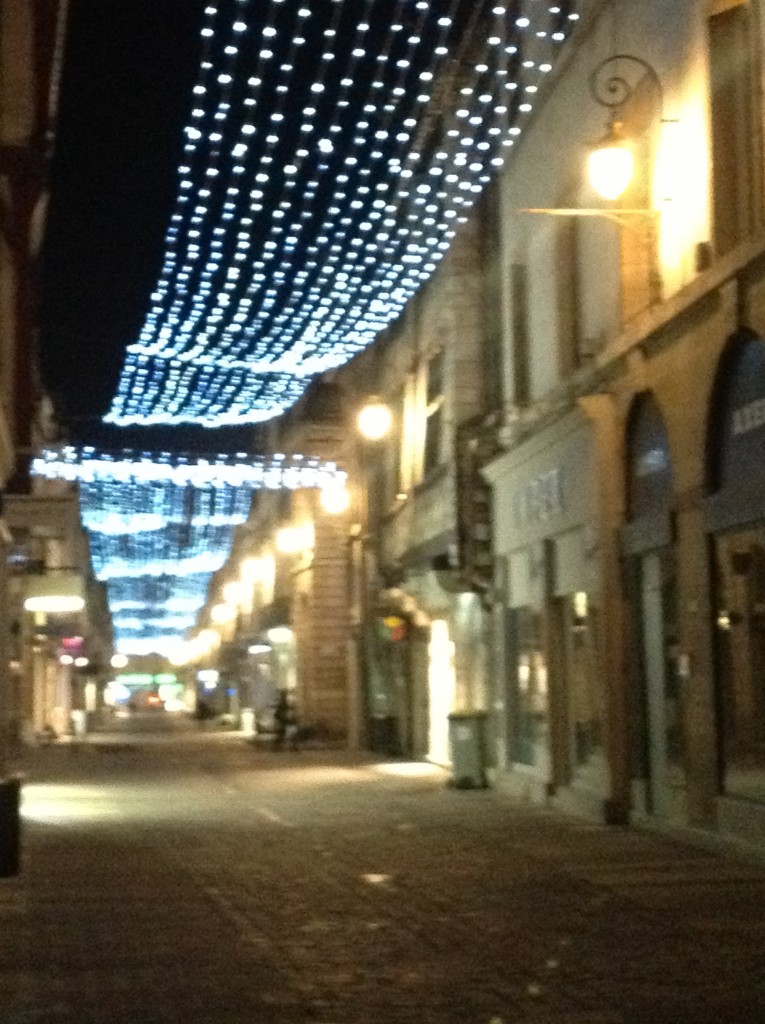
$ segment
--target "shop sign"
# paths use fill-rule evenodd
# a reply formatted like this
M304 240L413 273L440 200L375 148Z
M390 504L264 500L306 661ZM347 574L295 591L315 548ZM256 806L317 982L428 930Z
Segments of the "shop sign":
M765 425L765 398L759 398L744 405L740 408L732 410L732 431L733 436L744 434Z
M401 617L396 615L388 615L383 617L382 622L384 629L384 638L392 642L399 642L405 640L407 636L407 621Z
M723 432L719 453L719 482L724 487L747 479L751 482L765 475L765 363L765 344L760 338L748 338L740 344L730 364L726 392L723 396L721 421Z
M518 490L514 499L514 521L519 528L547 523L562 514L565 508L564 491L564 475L561 467L555 467L534 477Z

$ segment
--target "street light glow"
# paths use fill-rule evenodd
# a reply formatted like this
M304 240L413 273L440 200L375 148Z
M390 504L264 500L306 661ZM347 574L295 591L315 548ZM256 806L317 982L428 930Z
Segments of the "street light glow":
M362 436L368 440L380 440L388 434L392 425L392 414L390 408L380 400L369 400L359 411L357 418L357 426Z

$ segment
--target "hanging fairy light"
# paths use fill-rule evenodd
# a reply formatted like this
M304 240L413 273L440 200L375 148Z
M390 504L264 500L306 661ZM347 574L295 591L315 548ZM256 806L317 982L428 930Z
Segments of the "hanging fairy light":
M443 258L457 229L520 133L540 87L584 3L528 0L519 16L516 5L495 5L478 13L472 0L360 0L352 5L333 0L317 11L290 0L218 0L205 8L199 73L193 89L175 206L165 238L165 257L142 330L129 349L108 420L116 424L194 422L210 426L263 421L294 405L313 375L345 363L390 324Z
M223 566L231 547L233 528L247 521L253 490L342 487L346 475L334 463L295 454L260 457L214 455L196 458L172 453L104 452L67 446L46 450L33 462L32 471L38 476L79 482L82 523L89 534L91 560L96 577L106 585L118 652L128 655L165 650L195 623L196 613L204 606L212 575Z
M212 427L262 422L287 410L301 397L312 376L343 364L395 320L446 255L456 232L520 135L540 88L587 0L527 0L523 3L476 5L473 0L333 0L309 7L293 0L208 0L202 22L200 63L189 106L174 209L167 227L163 260L141 331L128 351L107 421L118 425L195 423ZM172 454L112 453L66 448L44 452L32 467L40 476L77 481L96 574L106 584L119 652L126 654L181 651L184 626L203 606L213 575L226 559L233 528L247 517L253 489L317 487L333 495L343 489L344 477L333 465L300 456L183 458Z

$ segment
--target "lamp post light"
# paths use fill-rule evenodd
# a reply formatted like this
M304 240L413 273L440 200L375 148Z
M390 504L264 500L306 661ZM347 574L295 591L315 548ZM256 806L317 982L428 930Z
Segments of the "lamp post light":
M375 396L369 398L358 411L356 422L359 433L366 441L379 441L388 435L392 426L392 414L389 406L380 399Z
M597 145L591 149L588 158L588 178L595 192L603 198L610 201L618 199L627 188L634 174L634 156L629 141L625 135L622 121L613 118L609 124L607 132Z
M664 124L662 87L658 75L651 65L641 58L630 54L615 54L602 61L591 73L589 83L591 93L596 102L610 111L609 123L605 136L591 149L588 159L589 182L599 196L610 201L618 199L630 184L634 171L633 139L628 134L625 126L624 109L642 88L644 83L649 84L658 108L660 124ZM636 72L637 78L632 82L627 76L627 68Z

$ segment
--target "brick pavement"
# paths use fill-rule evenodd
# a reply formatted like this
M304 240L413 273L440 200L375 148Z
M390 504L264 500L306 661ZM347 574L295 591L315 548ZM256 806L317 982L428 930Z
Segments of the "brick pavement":
M406 775L403 767L322 751L276 754L254 749L236 738L183 736L125 745L119 740L96 747L40 750L31 757L25 793L25 853L22 877L0 882L0 1022L7 1024L41 1021L53 1024L254 1024L355 1024L362 1021L383 1024L647 1024L729 1024L763 1019L765 1003L765 868L633 830L610 829L515 805L500 793L452 790L441 772Z

